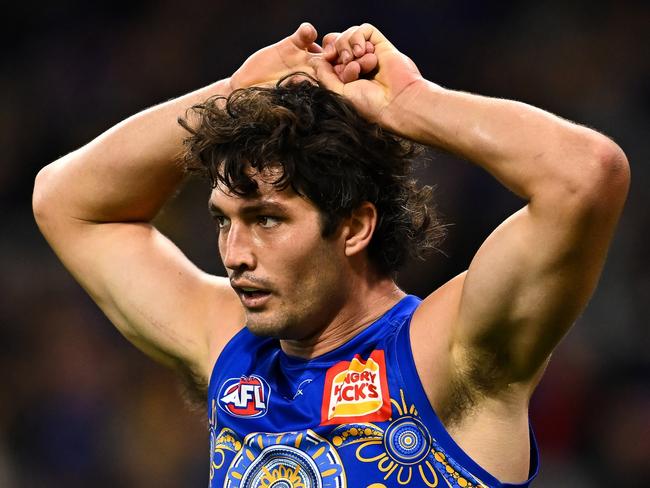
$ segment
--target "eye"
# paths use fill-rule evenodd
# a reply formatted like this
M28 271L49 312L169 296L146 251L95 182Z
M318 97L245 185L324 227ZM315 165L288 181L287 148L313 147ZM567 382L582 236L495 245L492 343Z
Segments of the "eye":
M259 216L258 219L258 223L262 228L266 228L266 229L275 227L280 224L280 219L276 218L277 217L265 216Z
M222 215L215 215L214 218L215 222L216 222L219 229L222 229L226 227L230 224L230 219Z

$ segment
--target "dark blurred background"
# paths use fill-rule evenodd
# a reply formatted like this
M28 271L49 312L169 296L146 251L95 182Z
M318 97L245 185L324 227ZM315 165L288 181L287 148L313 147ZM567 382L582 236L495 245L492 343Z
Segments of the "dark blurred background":
M34 226L30 204L32 181L39 168L83 144L132 113L230 75L250 53L289 34L304 20L312 21L321 35L369 20L381 29L401 50L411 56L427 78L451 88L525 101L606 133L624 148L631 163L633 176L630 196L599 287L586 311L557 350L532 403L531 414L541 448L542 468L536 487L648 486L650 471L650 397L649 374L650 268L648 261L650 223L648 149L650 130L650 4L646 2L545 2L537 4L511 1L343 2L165 0L140 2L70 0L43 4L25 1L3 6L3 27L0 31L0 367L0 487L104 486L155 487L206 486L208 470L208 444L205 413L187 411L175 377L137 352L114 329L61 266ZM436 200L451 229L442 253L407 267L398 280L407 291L424 296L467 266L474 252L493 228L523 203L470 164L435 151L421 179L437 186ZM158 218L160 226L196 262L207 271L221 273L213 226L206 210L209 187L204 181L190 182Z

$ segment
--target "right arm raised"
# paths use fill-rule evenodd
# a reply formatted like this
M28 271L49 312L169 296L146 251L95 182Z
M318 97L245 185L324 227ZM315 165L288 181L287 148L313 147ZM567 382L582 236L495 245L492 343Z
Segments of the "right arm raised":
M244 314L238 299L225 278L217 278L201 272L168 240L149 223L177 187L183 176L178 160L182 150L182 140L189 134L177 124L178 117L184 117L188 108L215 94L227 95L235 88L272 82L293 71L312 72L308 60L321 50L314 42L317 33L311 25L303 24L293 35L253 54L232 77L130 117L86 145L42 169L36 178L33 206L39 227L61 260L122 333L143 351L167 365L189 369L193 377L207 380L213 363L223 346L244 323Z

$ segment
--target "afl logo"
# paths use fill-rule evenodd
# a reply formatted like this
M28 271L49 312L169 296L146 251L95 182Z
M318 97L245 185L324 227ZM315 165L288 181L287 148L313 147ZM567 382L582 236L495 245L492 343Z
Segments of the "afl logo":
M267 412L270 393L270 388L267 382L262 377L255 375L247 376L243 376L239 378L230 378L224 382L219 393L219 406L222 410L231 415L237 417L249 417L251 418L264 416Z

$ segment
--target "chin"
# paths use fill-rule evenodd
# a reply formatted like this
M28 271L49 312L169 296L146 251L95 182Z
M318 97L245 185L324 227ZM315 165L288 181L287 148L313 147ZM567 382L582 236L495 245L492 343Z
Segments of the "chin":
M246 325L250 332L257 336L266 337L270 337L280 339L288 339L291 334L285 319L284 321L281 317L274 316L270 314L247 312L247 323Z
M265 307L257 310L249 309L246 312L247 321L246 325L250 332L261 337L270 337L283 340L299 341L308 339L320 330L321 318L314 310L306 310L299 305L295 305L291 307L282 306L278 307Z

